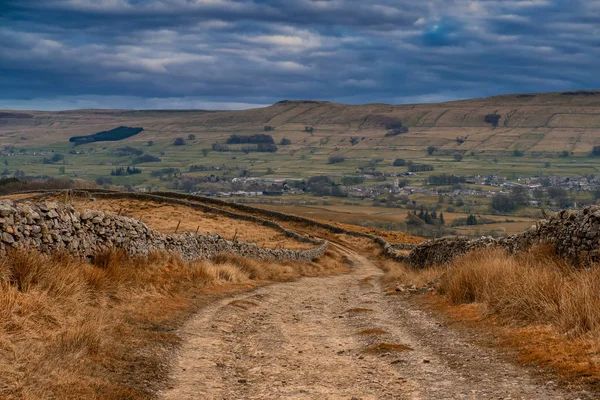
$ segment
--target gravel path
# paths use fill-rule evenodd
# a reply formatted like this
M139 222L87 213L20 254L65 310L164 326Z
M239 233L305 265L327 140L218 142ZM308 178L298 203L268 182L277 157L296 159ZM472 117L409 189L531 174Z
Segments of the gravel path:
M401 296L385 296L377 281L382 272L365 258L346 249L346 254L355 264L350 274L329 277L305 278L293 282L273 284L242 295L225 299L206 308L187 324L181 333L185 341L173 368L172 387L161 394L164 399L466 399L595 399L591 394L567 392L549 383L539 382L525 369L507 362L492 350L477 346L466 333L449 329L441 322L427 313L417 309Z

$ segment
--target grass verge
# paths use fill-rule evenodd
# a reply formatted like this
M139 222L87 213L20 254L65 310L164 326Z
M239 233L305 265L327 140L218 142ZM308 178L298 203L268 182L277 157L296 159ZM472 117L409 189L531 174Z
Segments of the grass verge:
M405 265L383 261L382 267L386 273L382 278L385 283L421 286L435 281L437 286L436 296L422 296L427 306L441 311L452 319L492 333L500 339L500 343L517 349L520 362L551 367L567 380L596 384L600 383L600 275L599 265L589 269L578 269L555 256L549 248L540 246L529 251L510 256L498 248L475 251L457 259L448 266L416 271Z
M146 258L131 258L120 250L97 254L93 265L64 254L44 255L35 252L15 251L0 257L0 386L0 399L36 399L43 398L66 399L148 399L164 384L168 372L167 357L180 341L175 331L192 313L220 293L250 289L264 282L287 280L302 276L342 272L345 268L342 255L329 251L318 260L310 263L286 262L279 264L224 255L218 256L215 261L186 263L169 254L155 253Z

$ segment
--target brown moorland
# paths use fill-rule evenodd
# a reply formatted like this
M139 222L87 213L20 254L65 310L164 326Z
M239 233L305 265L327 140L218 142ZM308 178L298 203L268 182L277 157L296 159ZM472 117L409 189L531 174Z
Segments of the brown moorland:
M455 150L460 144L462 150L509 150L517 148L527 151L555 151L568 143L566 150L586 153L597 140L600 129L600 92L596 91L502 95L485 98L434 104L398 105L377 104L349 105L315 101L285 101L263 108L238 111L162 110L129 111L125 110L86 110L55 112L27 111L33 118L12 118L7 114L0 118L0 145L22 145L22 137L27 137L27 144L39 146L59 142L67 142L71 136L90 134L124 125L144 127L145 131L124 141L128 143L141 143L150 140L173 140L184 132L199 135L210 135L211 140L225 139L232 132L242 131L261 132L264 126L272 126L276 130L271 132L277 141L291 135L303 146L318 146L323 136L351 136L359 134L376 141L362 141L356 148L374 148L378 146L396 146L407 142L419 147L433 145L446 150ZM408 134L385 138L381 134L390 123L399 120L411 129ZM484 117L489 114L499 114L498 129L492 130ZM455 140L458 133L470 139L462 145ZM321 133L313 136L304 130L307 125ZM348 143L343 147L353 147Z

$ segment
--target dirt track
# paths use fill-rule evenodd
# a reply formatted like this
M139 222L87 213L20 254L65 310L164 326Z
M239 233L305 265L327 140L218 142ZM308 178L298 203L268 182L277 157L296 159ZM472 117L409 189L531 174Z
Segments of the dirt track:
M524 369L508 362L491 350L477 346L466 334L450 329L430 315L416 308L400 296L385 296L378 283L379 270L365 258L348 250L344 250L354 264L351 274L328 277L306 278L293 282L275 284L258 289L254 292L225 299L206 308L187 324L181 333L185 340L174 366L171 388L162 394L164 399L459 399L590 399L595 395L571 392L558 388L551 382L541 382Z

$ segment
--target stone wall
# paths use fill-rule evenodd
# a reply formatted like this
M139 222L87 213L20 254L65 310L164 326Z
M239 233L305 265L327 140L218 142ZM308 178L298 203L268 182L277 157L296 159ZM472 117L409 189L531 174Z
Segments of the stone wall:
M270 226L285 230L276 221L301 223L310 226L323 229L333 233L366 238L381 246L384 256L401 261L405 261L405 256L397 254L395 250L409 250L415 248L414 244L391 244L382 238L371 234L350 230L334 225L291 214L225 201L219 199L173 192L132 193L93 189L95 190L80 190L76 192L85 193L91 196L109 198L128 198L142 200L159 201L187 205L191 207L198 207L206 211L218 213L233 218L249 219ZM232 208L246 214L242 214L229 211L220 207ZM258 214L269 219L257 217ZM219 207L212 207L207 204L213 205Z
M99 198L128 199L183 205L226 216L235 219L240 219L252 221L271 227L299 240L314 243L320 243L320 241L304 237L279 225L275 221L299 223L309 226L323 229L336 234L343 234L356 237L361 237L371 240L381 247L383 256L399 262L407 262L407 255L398 254L396 250L410 250L414 248L415 244L392 244L380 237L358 231L348 230L338 226L295 215L264 209L243 204L239 204L213 198L174 192L154 192L150 193L124 192L102 189L77 189L62 191L29 191L20 193L28 193L37 194L36 198L41 198L58 195L72 195ZM224 208L234 209L240 212L233 212Z
M305 250L273 249L260 247L253 243L226 240L215 234L198 235L189 233L167 235L153 230L138 220L97 211L75 211L72 206L49 201L44 201L37 204L26 202L15 203L4 199L0 204L0 251L4 252L8 247L34 248L44 252L64 250L81 257L92 257L99 251L112 248L122 248L132 255L146 255L155 250L164 250L177 253L185 260L202 259L209 259L220 253L235 253L241 256L262 259L310 261L324 254L327 249L327 242L319 241L316 248Z
M287 236L299 241L321 245L322 241L305 236L285 228L273 221L264 219L253 215L249 215L232 212L228 210L213 207L208 205L176 198L142 193L114 192L93 192L76 190L72 195L99 198L122 199L132 199L142 201L150 201L160 203L173 204L180 205L201 210L202 211L222 215L232 219L250 221L279 231Z
M456 257L475 249L498 246L510 253L514 253L528 249L535 244L550 244L557 255L564 258L578 266L588 266L600 261L600 206L591 206L580 210L564 210L538 223L525 232L505 238L496 239L487 237L471 240L461 237L450 237L424 242L413 249L408 257L408 261L411 266L418 268L423 268L434 265L446 264Z

